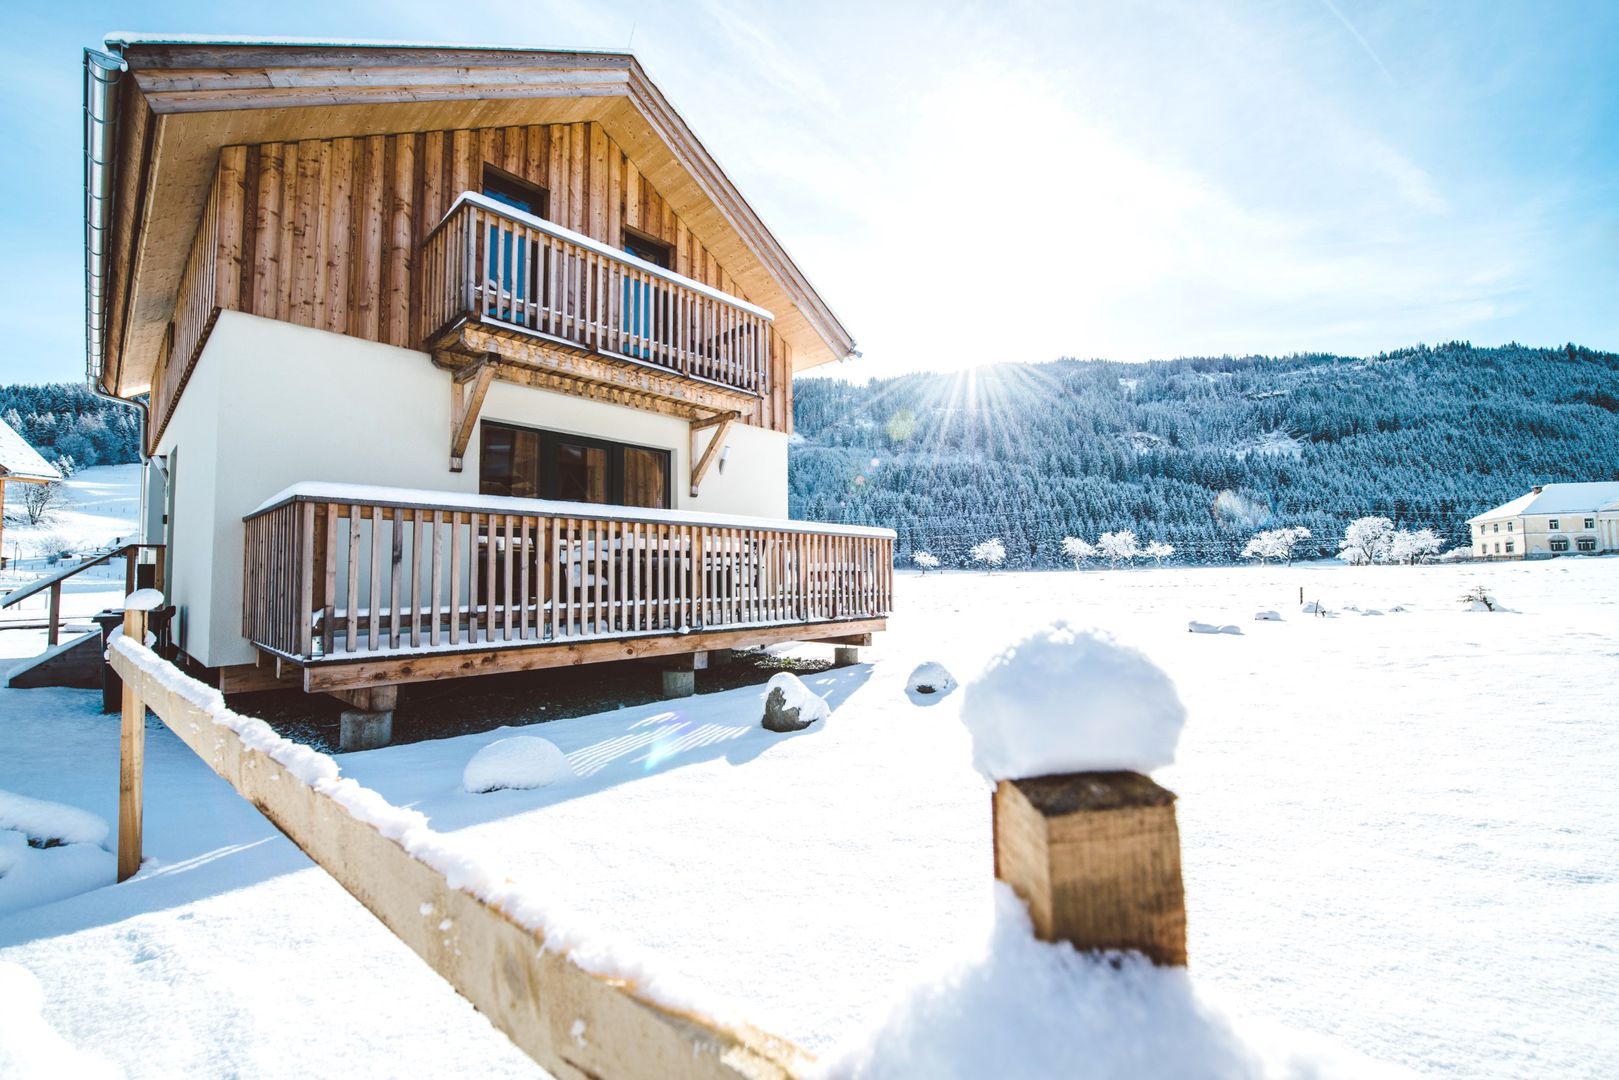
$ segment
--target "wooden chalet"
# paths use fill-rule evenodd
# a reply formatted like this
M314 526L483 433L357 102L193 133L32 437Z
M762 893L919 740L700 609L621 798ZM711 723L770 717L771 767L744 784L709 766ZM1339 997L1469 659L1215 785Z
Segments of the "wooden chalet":
M151 456L147 543L162 544L177 647L229 690L294 684L385 713L399 683L621 658L677 656L788 639L866 643L890 612L892 532L785 520L793 373L854 355L852 337L629 53L124 37L86 53L88 336L91 385L147 409L145 452Z

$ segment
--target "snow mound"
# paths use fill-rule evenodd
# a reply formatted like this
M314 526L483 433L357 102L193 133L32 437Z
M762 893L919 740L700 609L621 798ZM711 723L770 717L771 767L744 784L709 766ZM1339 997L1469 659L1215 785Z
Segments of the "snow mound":
M1202 634L1217 634L1242 635L1242 629L1232 624L1219 625L1195 621L1188 622L1188 632Z
M1254 617L1255 621L1282 621L1280 614L1273 610L1262 610L1255 613Z
M1058 621L1002 651L967 688L961 714L972 738L974 766L992 780L1088 771L1123 770L1146 772L1172 763L1185 714L1172 680L1139 651L1120 644L1104 631L1075 629Z
M124 601L124 611L154 611L163 607L165 599L161 591L149 588L137 590L129 594Z
M1313 601L1307 601L1300 605L1301 612L1305 614L1323 614L1326 610L1320 601Z
M906 686L908 696L918 704L932 704L957 689L957 681L943 665L933 661L926 661L916 667L908 677Z
M801 730L818 721L825 721L830 716L830 708L824 699L817 695L795 675L789 672L779 672L766 683L764 714L762 724L768 730L782 732Z
M13 830L42 845L53 840L62 844L102 844L109 832L109 824L97 815L72 806L28 797L0 790L0 830Z
M566 756L554 743L542 738L531 736L516 736L495 741L481 748L469 761L463 773L462 786L466 792L477 794L503 789L528 789L540 787L573 777L575 773Z
M1103 955L1080 953L1067 944L1036 940L1025 907L1007 885L995 882L995 923L983 948L948 971L914 984L875 1027L851 1039L821 1062L820 1077L871 1080L918 1077L942 1080L990 1077L1012 1080L1078 1075L1159 1080L1187 1077L1258 1080L1405 1075L1325 1043L1305 1044L1290 1033L1267 1031L1262 1039L1250 1036L1198 992L1185 968L1156 968L1137 954Z
M6 1004L0 1011L0 1077L70 1077L92 1080L124 1076L124 1072L97 1052L79 1049L53 1028L43 1015L45 997L42 986L32 972L17 964L0 961L0 1001Z

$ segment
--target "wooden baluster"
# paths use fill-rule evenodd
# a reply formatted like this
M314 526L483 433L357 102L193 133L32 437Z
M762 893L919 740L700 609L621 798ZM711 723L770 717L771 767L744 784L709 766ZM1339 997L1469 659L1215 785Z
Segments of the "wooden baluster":
M322 625L321 646L323 656L333 652L335 636L335 619L338 533L339 509L335 504L328 503L323 506L321 512L326 523L322 599Z
M441 601L444 571L442 533L441 528L444 521L444 512L434 510L431 514L431 564L430 621L429 625L430 643L434 646L440 645L441 631L440 625L442 609Z
M478 617L480 549L479 524L480 514L469 511L468 553L468 563L469 583L467 603L468 607L468 644L477 643Z
M452 645L459 644L461 639L461 597L460 593L462 554L462 544L461 535L462 515L458 512L453 512L450 516L449 600L449 638Z
M355 652L358 627L361 525L358 506L351 503L348 507L350 525L349 532L347 596L344 651Z

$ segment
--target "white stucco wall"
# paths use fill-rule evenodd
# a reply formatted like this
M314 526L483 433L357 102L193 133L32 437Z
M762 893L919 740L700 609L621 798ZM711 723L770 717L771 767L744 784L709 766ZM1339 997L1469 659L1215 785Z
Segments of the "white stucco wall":
M157 450L175 454L172 601L178 606L177 641L186 652L209 667L251 662L254 654L240 632L244 515L290 484L310 480L478 492L479 441L475 431L461 474L448 470L451 377L422 353L234 312L221 315ZM731 426L725 470L712 467L697 498L690 496L689 428L682 420L497 381L488 393L480 418L668 449L673 455L672 487L675 509L778 518L787 516L787 435L737 424Z

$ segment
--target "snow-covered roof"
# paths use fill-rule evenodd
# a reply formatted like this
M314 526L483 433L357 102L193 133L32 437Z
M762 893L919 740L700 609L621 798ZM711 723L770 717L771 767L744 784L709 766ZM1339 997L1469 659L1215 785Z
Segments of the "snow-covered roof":
M47 461L13 429L4 420L0 420L0 477L10 480L43 482L62 479L61 473Z
M1469 524L1498 518L1528 515L1586 512L1619 508L1619 481L1600 482L1558 483L1541 486L1518 498L1469 519Z

